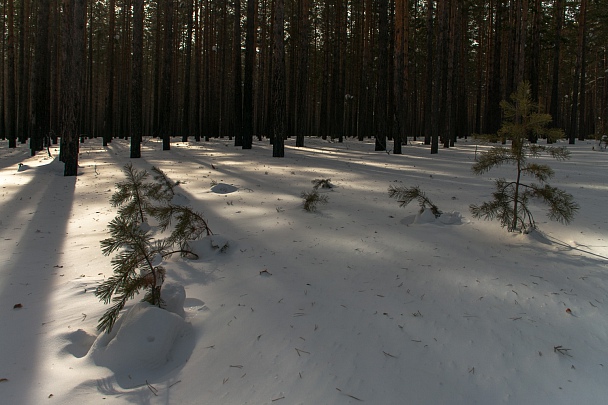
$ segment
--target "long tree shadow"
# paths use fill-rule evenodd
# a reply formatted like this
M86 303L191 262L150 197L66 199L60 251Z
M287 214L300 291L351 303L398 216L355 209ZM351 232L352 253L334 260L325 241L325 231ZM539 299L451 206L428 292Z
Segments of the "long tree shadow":
M4 320L0 333L0 363L3 369L3 377L12 382L3 386L2 402L14 404L27 404L36 403L38 384L44 357L45 324L49 323L49 304L57 275L68 222L74 199L76 178L63 176L57 172L57 163L53 163L31 170L32 181L17 190L11 201L3 203L3 225L0 229L4 252L0 256L5 258L0 271L0 317Z

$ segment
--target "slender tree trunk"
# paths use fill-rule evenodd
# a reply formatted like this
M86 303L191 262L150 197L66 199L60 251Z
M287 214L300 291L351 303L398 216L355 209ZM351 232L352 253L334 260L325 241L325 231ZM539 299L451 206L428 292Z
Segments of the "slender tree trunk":
M143 115L142 111L143 97L143 81L142 77L143 63L143 40L144 0L133 0L133 36L132 41L133 55L131 76L132 80L131 97L131 135L130 158L141 158L141 144L143 133Z
M578 133L578 140L583 141L586 139L587 132L586 119L586 82L587 70L586 72L587 64L586 60L587 52L587 19L585 15L582 30L582 38L579 40L580 42L581 65L580 70L581 71L580 78L580 99L579 108ZM584 7L586 14L587 6L587 0L584 0L582 7Z
M14 26L14 4L13 0L8 0L8 24L7 53L8 81L7 79L6 123L7 137L9 141L9 148L16 148L16 117L16 80L15 61Z
M387 121L388 89L387 79L388 75L388 47L389 43L388 10L388 0L379 0L378 5L378 54L377 52L378 66L377 95L376 110L377 122L375 138L375 151L387 151L387 143L388 123Z
M568 134L569 144L575 144L575 139L577 138L578 126L577 118L578 119L579 86L581 79L581 74L583 58L584 41L585 33L587 4L588 0L581 0L581 4L579 12L578 25L578 40L576 60L575 70L573 80L572 104L571 109L570 122ZM581 100L583 97L581 94ZM584 81L584 76L582 78Z
M164 41L162 33L162 21L163 9L160 4L160 2L157 2L155 21L155 50L153 60L154 58L153 108L152 124L154 137L156 137L160 134L161 128L161 95L160 93L162 84L161 79L161 72L163 56L162 49L162 45Z
M194 115L193 128L195 139L198 143L201 139L201 78L202 60L201 62L202 54L202 41L203 37L202 32L202 25L201 21L202 17L199 1L196 0L195 15L195 31L196 33L195 38L196 42L195 47L195 65L194 69L195 73L194 77L195 83L195 90L193 111Z
M501 73L502 33L502 29L503 7L500 0L498 0L496 4L493 39L491 70L489 81L488 93L484 123L484 128L483 132L487 134L495 134L499 130L501 123L500 101L502 100L501 85Z
M554 18L555 22L554 42L553 51L552 81L549 114L550 113L553 119L552 124L553 127L562 127L562 118L560 114L559 101L559 87L560 79L559 74L560 68L561 36L564 14L564 10L563 6L564 0L555 0L554 4L555 12Z
M0 48L0 95L4 95L0 99L0 140L7 140L6 136L5 105L6 100L4 96L6 87L5 62L6 37L3 35L2 41L2 45ZM2 7L3 5L2 12L0 15L0 19L2 22L2 27L6 27L7 23L6 18L7 12L7 0L3 0Z
M61 18L62 48L62 59L61 114L61 148L60 155L64 164L64 176L76 176L78 168L78 150L79 146L78 127L78 119L81 109L80 103L83 79L84 59L84 42L86 13L85 0L62 0L63 9Z
M443 147L448 148L454 146L455 134L455 105L456 98L455 96L456 90L454 85L456 76L455 72L456 66L458 31L457 8L457 1L451 0L446 8L445 12L449 14L448 30L447 61L447 65L445 97L445 111L444 116L445 121L443 138Z
M299 14L298 23L300 24L299 33L299 55L297 71L297 87L294 130L296 131L296 147L304 147L304 135L309 131L306 124L308 117L307 99L308 89L308 60L310 36L310 0L302 0L299 2Z
M424 145L430 145L432 136L432 123L434 118L432 117L433 109L434 77L434 56L433 35L434 31L433 22L433 0L428 0L427 3L426 28L426 49L427 53L426 58L426 90L424 106L424 118L423 122L424 140Z
M20 143L25 143L29 135L29 127L28 123L29 109L29 54L26 59L26 51L29 47L29 0L22 0L20 16L19 49L19 103L17 123L17 132L19 136Z
M286 133L286 95L285 80L286 76L285 69L284 27L284 0L275 0L275 5L273 29L273 48L272 57L273 61L272 78L273 110L273 157L284 157L284 140Z
M434 65L434 70L433 75L434 79L433 102L432 100L433 110L431 142L431 154L438 154L439 132L444 130L445 120L445 101L444 92L447 81L447 75L444 82L444 79L446 58L445 43L447 25L446 10L448 6L445 2L439 2L437 9L437 15L438 23L436 27L437 35L436 33L435 57L438 61Z
M115 0L110 0L108 12L109 14L108 22L109 26L107 65L107 83L108 89L105 110L105 127L103 141L103 146L107 146L114 136L114 90L115 68L115 45Z
M174 0L165 0L164 17L164 26L163 57L162 75L161 82L161 118L161 133L163 144L163 150L170 150L170 135L171 125L172 101L171 97L172 93L172 69L173 47L173 4Z
M194 0L188 0L186 13L187 15L186 50L184 72L184 83L183 106L183 113L181 126L182 136L182 141L187 143L190 132L191 111L190 107L191 95L190 91L191 75L192 47L193 25L193 4Z
M540 64L541 42L541 28L542 6L541 0L534 0L534 14L532 26L532 33L531 37L532 41L532 48L529 61L529 78L531 90L531 97L533 102L537 103L539 102L540 74Z
M255 58L255 0L247 0L246 36L245 51L244 74L243 115L243 142L242 149L251 149L253 140L253 110L254 106L253 101L254 72Z
M409 0L398 0L395 4L394 43L394 86L395 120L394 143L393 154L402 154L402 141L407 138L405 130L406 126L405 120L407 107L406 105L405 88L404 88L407 76L407 59L406 55L408 51L408 38Z
M235 8L233 40L233 66L234 74L233 81L234 92L233 96L234 100L234 133L235 135L234 139L235 143L233 145L243 147L243 103L241 57L242 57L241 48L241 0L234 0L234 8Z
M43 139L49 140L51 129L50 121L51 115L51 98L50 94L51 72L51 56L49 36L50 16L50 0L40 0L38 3L35 46L33 68L33 95L32 128L30 140L30 153L33 155L43 148Z

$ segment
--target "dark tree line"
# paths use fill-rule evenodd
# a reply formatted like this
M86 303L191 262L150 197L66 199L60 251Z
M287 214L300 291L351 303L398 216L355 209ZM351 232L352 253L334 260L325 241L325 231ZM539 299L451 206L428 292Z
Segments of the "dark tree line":
M8 140L9 148L28 141L32 155L43 149L46 140L71 139L100 137L105 146L115 137L132 139L131 157L140 157L139 144L145 135L162 138L163 149L169 149L174 136L184 141L221 137L233 139L235 146L250 149L254 138L273 141L275 156L282 156L283 139L295 136L297 146L303 146L306 137L375 139L375 149L400 153L407 139L422 139L434 153L473 133L496 133L502 121L500 101L509 97L521 81L530 81L532 96L553 118L553 125L565 129L570 142L607 132L608 114L608 0L441 0L165 0L104 0L88 2L57 0L2 0L3 41L0 56L0 138Z

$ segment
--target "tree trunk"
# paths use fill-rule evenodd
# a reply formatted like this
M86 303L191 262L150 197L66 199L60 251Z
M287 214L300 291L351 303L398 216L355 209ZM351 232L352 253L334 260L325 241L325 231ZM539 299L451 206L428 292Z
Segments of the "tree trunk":
M378 7L378 21L379 25L378 30L378 51L377 55L378 61L377 98L376 106L377 123L375 137L375 151L387 151L387 135L388 131L387 112L388 98L387 87L388 67L388 45L389 41L388 22L388 0L379 0Z
M234 0L234 8L235 8L233 40L233 67L234 73L233 82L234 114L234 127L235 141L234 146L243 146L243 100L242 93L241 52L241 0Z
M534 103L539 103L540 73L540 64L541 42L541 28L542 8L542 4L541 0L534 0L534 15L532 27L532 44L529 62L529 78L531 90L531 98Z
M582 35L580 41L581 66L580 71L581 71L580 78L580 99L579 108L578 133L578 140L582 141L586 139L587 132L586 119L586 79L587 71L586 73L587 35L587 19L585 15L582 29ZM587 7L587 0L583 0L581 7L585 9L585 14Z
M21 6L20 18L19 49L19 94L19 104L17 122L17 131L21 143L25 143L29 135L29 127L28 122L29 110L29 88L28 84L29 78L29 58L26 58L26 51L29 47L29 0L23 0Z
M7 137L9 141L9 148L16 148L16 93L16 88L15 56L14 33L14 4L13 0L8 0L8 22L7 53L8 70L6 112L6 125Z
M402 154L402 141L407 138L405 130L406 126L405 120L407 107L404 87L407 79L407 65L408 39L409 0L402 0L395 3L394 42L394 91L395 115L394 119L395 123L393 154Z
M109 14L108 22L109 26L107 62L107 84L108 88L105 111L105 127L103 141L103 146L106 146L110 142L114 135L114 96L115 56L114 54L115 46L114 47L116 33L115 32L115 0L110 0L108 12Z
M34 60L33 65L32 126L33 126L30 141L30 149L32 156L43 147L43 138L48 141L51 129L50 122L51 113L50 100L51 66L49 32L50 0L40 0L38 3Z
M284 140L286 133L286 95L285 80L286 76L285 69L284 27L284 0L275 0L275 6L273 28L273 45L272 60L273 58L272 79L273 113L273 157L284 157Z
M243 111L243 142L242 149L251 149L253 140L253 87L254 83L255 47L255 10L256 0L247 0L246 36L245 45L244 78Z
M581 74L583 58L583 51L585 42L584 39L585 35L587 0L581 0L581 4L579 12L578 25L578 36L576 60L575 70L573 80L572 104L571 109L570 122L568 134L569 144L575 144L575 139L577 138L578 126L577 120L578 118L579 86L581 79ZM585 79L583 75L582 80Z
M195 15L195 60L194 74L195 86L194 102L193 111L193 124L192 128L194 133L195 141L199 142L201 139L201 91L202 47L202 14L200 9L199 0L196 0Z
M191 95L190 91L191 73L192 49L193 23L193 4L194 0L188 0L186 13L187 17L186 50L184 72L184 83L183 106L183 113L181 126L182 136L182 141L187 143L190 132L191 111L190 107Z
M296 147L304 147L304 135L309 131L306 124L308 115L307 101L308 87L308 59L310 36L310 0L301 0L299 3L299 14L298 23L300 24L299 33L299 54L297 70L297 81L295 117L294 129L296 132Z
M500 101L502 100L501 85L501 77L502 29L503 7L500 0L498 0L496 4L493 38L492 56L491 67L489 75L489 83L483 132L487 134L495 134L499 130L501 123L501 118Z
M174 0L166 0L164 11L164 32L161 85L160 98L160 111L161 133L163 145L163 150L170 150L170 133L171 127L172 99L171 101L172 90L171 86L172 82L172 69L173 47L173 4Z
M428 0L427 3L426 28L426 49L427 53L426 58L426 89L424 105L424 117L423 121L424 143L426 145L431 145L432 129L432 125L433 119L432 115L433 111L433 105L434 79L433 75L434 69L434 56L433 35L434 31L433 24L433 0Z
M79 146L78 127L78 119L81 109L81 97L84 62L84 42L86 13L85 0L62 0L63 8L61 25L62 41L62 75L61 98L61 147L60 156L64 159L64 176L76 176L78 168L78 150Z
M564 10L563 6L564 0L555 0L554 4L555 12L554 18L555 22L554 42L553 51L552 82L549 112L553 119L552 126L557 128L562 126L562 119L559 106L559 85L560 81L559 74L560 68L561 36L564 14Z
M144 32L143 28L144 14L144 0L133 0L133 40L132 70L131 75L132 79L131 100L131 135L130 158L141 158L141 146L143 131L143 115L142 111L143 95L143 82L142 78L143 62L143 36Z

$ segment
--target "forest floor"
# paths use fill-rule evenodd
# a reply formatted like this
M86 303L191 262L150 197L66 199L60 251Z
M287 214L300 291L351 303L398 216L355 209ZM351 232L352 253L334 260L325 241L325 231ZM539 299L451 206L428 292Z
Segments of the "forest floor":
M543 205L532 206L540 230L527 234L509 233L496 222L473 219L467 207L490 199L495 177L513 178L513 167L504 167L479 177L470 171L477 155L490 146L466 139L434 156L419 142L404 146L402 156L373 151L373 143L347 140L342 144L307 138L305 148L295 148L292 139L286 142L285 158L272 158L272 146L256 141L252 150L242 150L223 138L204 143L173 143L171 151L162 151L160 142L145 140L141 159L129 159L129 142L117 139L104 149L98 139L81 144L79 177L62 177L63 166L43 153L31 158L24 144L12 150L0 145L0 402L15 405L106 403L120 404L605 404L608 391L608 152L600 152L592 140L569 145L571 160L560 162L540 158L556 170L551 184L572 193L580 209L570 226L548 221ZM195 210L202 212L214 234L198 244L204 254L198 261L173 257L165 261L167 281L185 286L185 321L170 334L161 316L109 344L95 329L106 307L94 294L97 286L112 274L111 259L101 253L100 241L109 236L107 225L117 212L108 202L129 161L138 169L161 168L172 180L184 182L177 188ZM388 186L419 186L445 214L437 220L419 214L415 202L403 208L387 194ZM313 179L331 179L334 189L323 191L329 202L311 213L303 210L301 192L311 190ZM167 338L150 353L141 349ZM224 253L210 245L229 243Z

